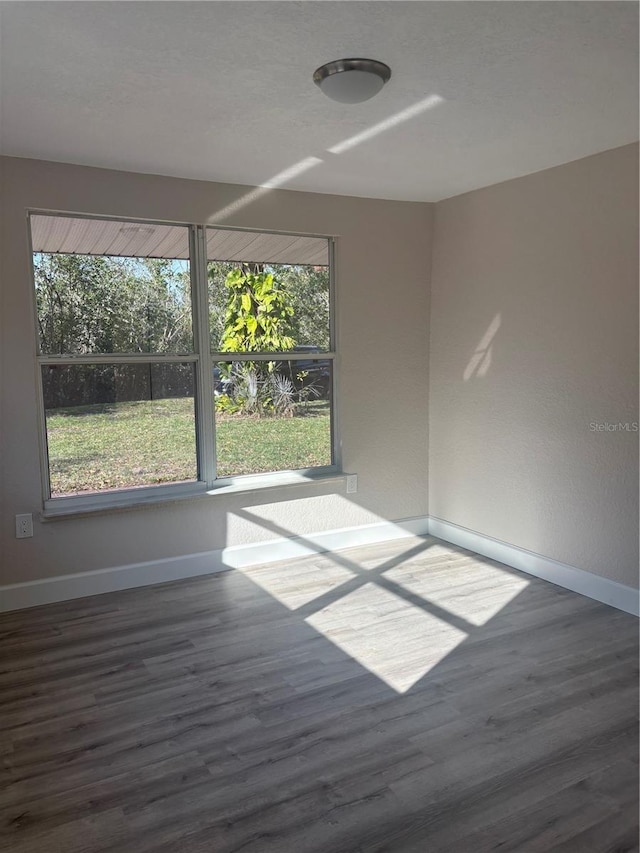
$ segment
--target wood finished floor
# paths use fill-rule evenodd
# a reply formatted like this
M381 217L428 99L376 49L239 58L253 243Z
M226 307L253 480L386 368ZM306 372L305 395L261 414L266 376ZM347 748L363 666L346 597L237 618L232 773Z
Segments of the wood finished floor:
M17 853L408 853L506 851L600 853L638 850L638 621L625 614L429 538L418 538L4 614L0 618L0 764L0 849Z

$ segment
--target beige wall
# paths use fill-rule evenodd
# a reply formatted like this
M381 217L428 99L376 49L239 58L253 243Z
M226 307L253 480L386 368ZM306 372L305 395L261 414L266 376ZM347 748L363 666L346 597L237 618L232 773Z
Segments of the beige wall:
M4 157L1 204L3 244L1 278L2 408L1 584L157 559L275 538L279 531L297 534L427 514L427 406L428 306L432 206L281 191L270 191L223 220L215 213L248 193L250 188L102 170ZM334 235L338 236L337 279L340 364L340 420L344 469L359 474L359 494L346 496L343 485L314 485L241 496L213 497L89 517L42 522L37 517L41 504L35 385L35 344L25 210L29 207L78 212L233 225ZM34 512L34 538L25 540L14 539L14 515L23 512ZM267 521L265 526L239 513L248 512Z
M631 145L436 204L432 277L430 374L430 465L429 498L431 515L629 585L638 586L638 433L590 431L590 423L638 422L638 148Z
M430 252L433 206L279 191L265 193L223 220L215 213L248 193L250 188L4 158L1 203L3 247L0 258L2 371L0 585L198 552L296 534L431 514L453 523L629 585L638 585L638 434L590 431L590 423L638 422L637 146L629 146L439 203L436 208L431 303L431 352L429 356ZM338 315L340 359L340 416L344 469L359 474L359 494L346 496L343 485L321 484L243 495L211 497L82 518L42 522L37 517L41 504L35 388L35 348L25 211L27 207L330 234L338 236ZM34 539L14 539L14 516L21 511L35 513ZM426 406L430 373L430 424Z

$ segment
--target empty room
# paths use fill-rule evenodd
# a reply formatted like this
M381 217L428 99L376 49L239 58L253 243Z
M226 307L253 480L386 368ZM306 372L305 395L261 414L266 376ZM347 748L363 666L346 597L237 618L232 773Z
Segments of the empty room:
M601 853L638 851L638 307L638 2L190 2L61 2L0 2L0 849L9 853L479 853L490 851Z

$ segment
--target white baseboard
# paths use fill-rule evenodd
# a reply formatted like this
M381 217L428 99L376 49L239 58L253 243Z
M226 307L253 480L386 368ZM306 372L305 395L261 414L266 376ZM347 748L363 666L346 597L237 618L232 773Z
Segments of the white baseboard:
M223 558L225 565L230 568L240 568L320 553L415 536L428 535L429 521L426 516L392 522L381 522L305 535L224 549Z
M551 559L519 547L492 538L438 518L429 517L429 533L433 536L495 560L513 568L545 580L636 616L640 616L640 591L617 582Z
M428 533L428 518L421 517L393 522L383 522L283 539L274 540L170 558L42 579L0 587L0 611L7 611L176 580L320 553Z
M434 517L420 517L394 522L383 522L283 539L279 539L182 556L32 581L0 587L0 611L7 611L208 574L363 545L428 534L495 560L509 566L637 616L640 615L640 594L638 590L478 533Z
M134 564L106 568L93 571L58 576L0 587L0 611L8 611L148 585L223 571L228 567L223 564L221 558L222 550L201 553Z

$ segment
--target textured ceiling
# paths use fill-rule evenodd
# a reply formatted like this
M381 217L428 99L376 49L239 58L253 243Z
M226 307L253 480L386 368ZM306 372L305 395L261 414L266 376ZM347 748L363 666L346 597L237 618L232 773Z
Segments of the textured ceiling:
M371 197L433 201L629 143L638 137L638 3L630 2L185 2L1 2L1 146L4 154L185 177ZM372 101L352 106L328 101L310 80L317 65L344 56L370 56L390 64L394 76Z

